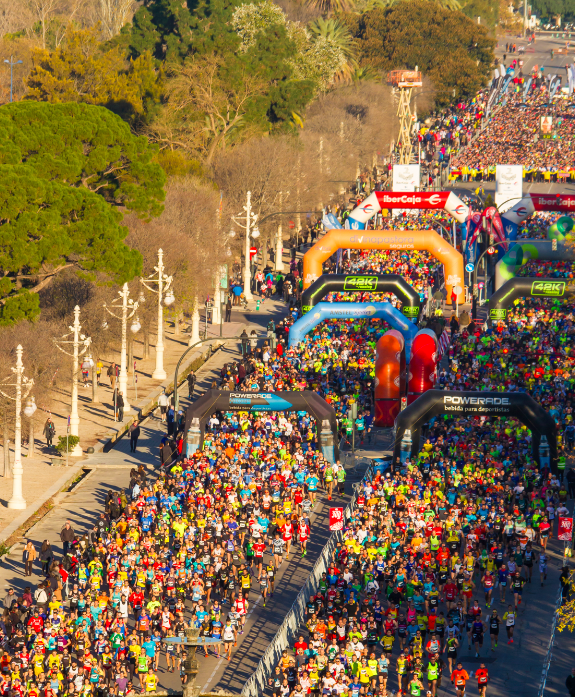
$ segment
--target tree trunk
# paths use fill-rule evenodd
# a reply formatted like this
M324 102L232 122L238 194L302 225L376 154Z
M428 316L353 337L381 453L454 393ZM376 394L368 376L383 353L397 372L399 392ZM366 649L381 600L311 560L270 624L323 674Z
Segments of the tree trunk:
M148 359L150 355L150 338L149 325L145 324L144 329L143 354L143 360Z
M128 375L133 375L133 358L134 340L132 336L129 336L127 343L127 371Z
M3 441L4 459L4 478L9 480L12 476L10 458L9 442L8 429L8 424L7 419L6 410L4 410L4 437Z
M92 369L92 403L99 403L98 390L97 364L99 359L96 357L93 364Z
M182 309L178 309L175 315L174 328L174 336L181 336L181 322L183 318L183 313Z
M34 424L34 419L30 417L29 422L29 438L28 451L27 456L32 458L35 454L35 447Z
M200 320L199 305L198 296L194 296L192 317L191 332L188 343L188 347L200 341L199 326L200 328Z

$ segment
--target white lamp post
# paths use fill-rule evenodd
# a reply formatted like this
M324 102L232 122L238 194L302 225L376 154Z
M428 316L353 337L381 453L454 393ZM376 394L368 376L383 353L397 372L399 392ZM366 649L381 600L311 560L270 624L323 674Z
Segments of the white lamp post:
M251 290L251 279L250 236L256 238L260 235L259 230L255 227L258 219L258 214L252 213L251 202L251 191L247 191L247 201L244 207L245 215L241 215L236 217L232 217L233 221L240 227L246 230L245 247L244 282L244 293L246 300L253 300L253 296ZM241 224L240 220L243 220L245 224ZM250 233L252 227L255 229Z
M158 325L156 347L156 366L152 376L155 379L162 380L166 379L167 375L163 365L164 348L163 339L163 311L162 302L167 306L172 305L175 299L171 286L173 280L173 276L168 276L164 273L163 256L163 251L160 247L158 251L158 264L155 268L155 273L144 279L140 279L141 283L149 290L158 295ZM150 284L157 284L157 288L152 287Z
M74 322L72 326L69 326L70 332L58 340L54 340L55 345L64 353L73 358L72 372L72 388L71 401L70 424L70 435L79 437L78 391L78 374L79 356L83 355L88 349L91 343L91 338L79 333L81 332L80 318L80 307L75 305L74 312ZM69 454L73 456L82 456L82 449L78 442ZM66 349L67 345L72 348L72 352ZM67 338L73 335L71 339Z
M130 412L130 407L127 396L128 377L127 372L127 320L134 316L138 307L138 303L129 298L129 290L128 283L124 283L122 291L118 291L119 297L112 301L111 305L112 309L104 302L104 307L109 314L113 317L122 321L122 338L120 364L119 385L119 390L122 394L124 403L124 413ZM136 319L130 328L133 333L137 332L140 327L140 322ZM117 309L121 312L116 314Z
M26 502L23 496L23 470L21 456L21 419L22 397L26 398L33 387L34 381L23 376L24 370L22 361L23 349L19 344L16 349L17 360L16 367L11 369L17 378L15 383L4 381L0 384L0 392L7 398L15 401L16 414L15 417L15 448L13 474L13 493L11 499L7 502L7 507L11 509L22 510L26 509ZM1 387L16 387L15 396L6 393Z

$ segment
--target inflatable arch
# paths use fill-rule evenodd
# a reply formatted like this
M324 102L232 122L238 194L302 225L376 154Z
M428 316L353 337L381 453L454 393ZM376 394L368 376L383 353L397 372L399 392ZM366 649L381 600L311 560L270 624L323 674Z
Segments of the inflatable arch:
M554 298L572 296L575 292L575 280L556 278L526 277L516 277L503 284L488 300L489 320L505 320L507 315L507 309L516 299L528 297Z
M435 386L437 365L439 360L438 353L438 342L437 337L434 331L430 329L425 328L419 330L413 341L412 350L412 354L407 379L407 404L409 405L417 399L424 393Z
M533 455L536 461L540 461L539 448L542 436L546 436L549 445L551 470L557 473L557 450L556 427L554 419L527 393L504 392L446 391L434 389L426 392L399 414L395 422L394 463L400 457L402 442L407 430L411 430L411 445L407 437L403 447L411 446L411 455L418 455L420 448L420 433L422 425L433 417L445 414L460 416L516 417L531 430L533 435L532 444Z
M380 293L389 292L393 293L403 302L402 313L407 317L417 319L421 308L420 295L402 276L396 274L378 275L348 275L324 274L303 292L301 299L303 314L307 313L330 292L363 292Z
M561 195L527 194L512 207L504 213L501 217L507 238L511 240L516 240L517 236L518 225L524 220L535 212L548 211L571 213L575 211L575 196L571 195Z
M448 297L450 297L453 288L458 286L462 289L457 301L461 304L465 301L463 288L464 268L462 255L447 242L436 232L432 230L419 231L411 230L406 231L390 230L360 231L332 229L319 239L313 247L305 253L303 261L304 290L310 287L322 274L322 263L339 249L384 250L426 250L443 263Z
M575 245L560 241L533 239L518 240L515 245L497 262L495 269L495 288L499 289L505 282L514 278L517 268L526 264L529 260L556 261L575 261Z
M280 391L271 393L222 391L211 389L194 402L186 411L185 430L187 434L186 452L188 457L201 447L204 441L205 427L208 420L215 411L273 411L277 412L294 411L307 411L316 421L319 442L323 453L330 462L335 462L338 458L337 422L335 409L316 393L311 391Z
M305 335L321 322L327 319L383 319L402 334L405 340L407 361L409 361L412 341L417 332L417 327L388 302L374 303L360 303L344 302L340 303L320 302L309 312L297 320L291 327L289 333L289 347L292 348L304 339Z
M410 192L376 191L371 194L352 211L346 223L352 229L364 229L366 222L383 209L419 209L444 210L460 223L465 224L470 214L469 208L454 192Z

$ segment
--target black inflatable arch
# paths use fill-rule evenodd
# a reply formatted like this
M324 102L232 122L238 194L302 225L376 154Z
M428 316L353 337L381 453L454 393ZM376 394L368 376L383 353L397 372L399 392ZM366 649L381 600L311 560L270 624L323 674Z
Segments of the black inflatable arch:
M336 415L334 408L315 392L309 391L246 392L223 391L211 389L194 402L186 411L185 429L190 443L192 425L199 434L198 444L203 443L206 423L215 411L257 411L264 412L307 411L316 421L319 441L325 456L331 460L339 458Z
M412 431L412 456L419 452L421 426L435 416L446 414L461 416L516 417L532 431L532 446L534 459L539 462L539 448L541 436L545 435L549 444L551 470L557 473L557 449L556 426L552 417L527 393L469 391L447 391L434 389L426 392L397 416L395 423L394 462L400 456L401 442L407 429Z
M402 313L411 318L417 318L421 308L420 297L416 290L406 282L402 276L395 274L373 275L358 275L324 274L317 279L313 284L302 293L301 299L303 315L309 311L329 293L346 291L351 292L363 292L394 293L403 303Z
M567 297L575 293L575 284L572 279L531 277L514 277L502 285L488 300L489 314L489 320L505 320L507 316L507 309L517 298L534 297L550 298L559 297Z

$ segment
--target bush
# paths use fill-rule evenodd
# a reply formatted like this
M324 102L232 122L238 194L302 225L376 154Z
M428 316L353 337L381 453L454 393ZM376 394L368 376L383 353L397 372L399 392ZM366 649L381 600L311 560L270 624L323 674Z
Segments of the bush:
M71 452L79 442L79 436L68 435L70 436L59 436L59 442L56 448L60 453L65 453L68 444L67 452Z

